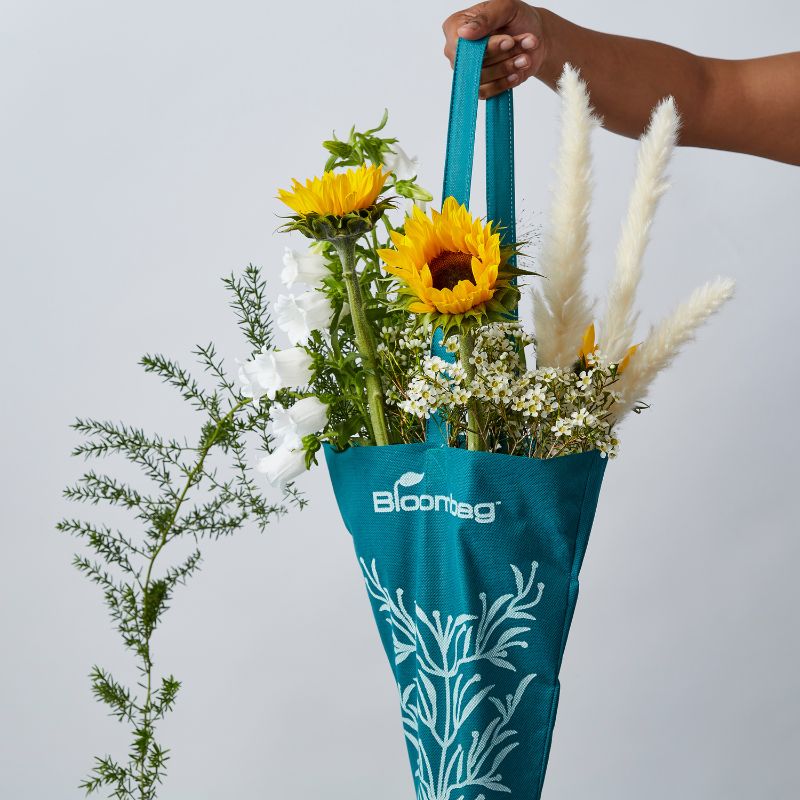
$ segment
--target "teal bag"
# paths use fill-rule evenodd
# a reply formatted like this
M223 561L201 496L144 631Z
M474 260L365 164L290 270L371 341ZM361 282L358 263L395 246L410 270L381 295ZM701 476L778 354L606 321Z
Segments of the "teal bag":
M544 460L446 447L438 424L432 424L425 443L325 450L332 485L345 525L351 534L380 634L399 691L403 728L413 771L417 800L491 800L502 797L537 800L541 795L559 695L558 674L578 593L578 577L596 508L606 462L597 451ZM459 43L455 67L443 195L467 203L469 198L480 70L486 41ZM509 92L487 101L487 198L489 219L502 222L509 242L514 236L512 100Z

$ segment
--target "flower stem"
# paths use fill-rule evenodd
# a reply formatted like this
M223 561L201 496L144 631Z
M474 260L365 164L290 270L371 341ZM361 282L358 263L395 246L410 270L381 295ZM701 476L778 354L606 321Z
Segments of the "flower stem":
M223 429L242 407L251 402L250 397L239 401L218 421L216 426L199 449L197 460L192 468L187 474L186 482L167 518L156 545L150 550L145 579L141 586L143 602L147 598L152 582L152 574L157 558L169 541L178 516L190 490L195 484L202 471L208 453L217 441ZM150 644L153 631L149 630L145 633L140 652L143 664L142 671L146 682L144 686L146 692L144 702L140 709L143 730L149 733L153 730L152 712L153 708L152 680L153 676L153 664ZM138 771L137 782L141 799L151 797L152 785L147 775L146 764L147 750L143 749L136 757L135 761Z
M482 432L483 420L478 398L472 397L468 403L468 413L467 440L468 450L477 451L486 450ZM460 359L466 375L467 385L471 384L475 376L475 366L470 361L474 351L475 341L473 332L468 328L460 331Z
M353 321L356 340L365 370L365 377L368 409L375 445L389 445L389 436L384 410L384 397L380 378L377 367L378 362L376 345L366 317L362 295L356 270L355 240L350 237L343 237L332 240L342 263L344 280Z

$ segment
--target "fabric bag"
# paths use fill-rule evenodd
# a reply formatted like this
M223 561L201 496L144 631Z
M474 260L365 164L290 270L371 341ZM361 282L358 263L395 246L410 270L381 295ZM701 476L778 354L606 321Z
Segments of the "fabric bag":
M548 459L536 459L447 447L439 425L430 423L425 443L325 450L332 485L345 524L353 540L378 628L399 692L402 719L418 800L490 800L501 797L535 800L541 796L559 696L558 674L578 593L578 576L590 533L606 462L597 451ZM469 202L480 72L486 42L459 42L454 73L443 196ZM506 242L514 242L513 116L511 92L487 101L487 217L503 225ZM444 357L438 335L433 346Z

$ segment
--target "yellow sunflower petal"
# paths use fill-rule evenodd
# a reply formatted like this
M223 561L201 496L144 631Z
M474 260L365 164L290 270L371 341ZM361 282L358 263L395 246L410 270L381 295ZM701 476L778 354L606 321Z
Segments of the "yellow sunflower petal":
M373 206L376 202L382 190L389 173L373 165L363 165L343 172L325 172L322 176L309 179L303 184L293 178L290 190L278 189L278 198L298 215L315 214L341 216Z
M490 224L473 217L465 206L448 196L444 201L441 211L431 210L429 216L416 207L405 221L404 234L393 232L391 238L394 247L378 251L387 271L398 278L407 307L416 313L433 312L443 315L463 314L476 309L480 312L482 305L492 298L499 287L508 287L512 279L502 260L500 237ZM458 258L458 254L465 254L469 259Z

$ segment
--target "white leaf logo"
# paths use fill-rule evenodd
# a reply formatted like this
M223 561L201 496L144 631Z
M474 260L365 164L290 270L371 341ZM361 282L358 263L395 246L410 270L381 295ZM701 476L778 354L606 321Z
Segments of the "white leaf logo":
M396 483L404 487L411 487L421 482L424 478L424 474L411 471L409 471L400 476L400 477Z

